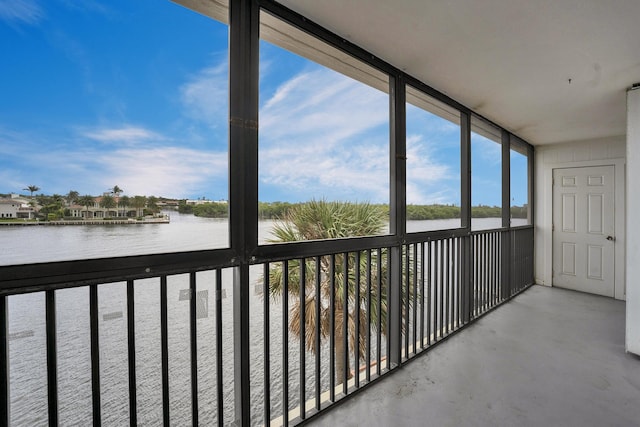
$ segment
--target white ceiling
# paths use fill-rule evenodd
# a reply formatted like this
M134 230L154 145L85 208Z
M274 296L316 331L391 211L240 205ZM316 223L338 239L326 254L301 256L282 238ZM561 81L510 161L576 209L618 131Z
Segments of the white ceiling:
M624 135L626 131L626 89L640 80L640 0L430 0L280 0L283 4L417 78L536 145Z

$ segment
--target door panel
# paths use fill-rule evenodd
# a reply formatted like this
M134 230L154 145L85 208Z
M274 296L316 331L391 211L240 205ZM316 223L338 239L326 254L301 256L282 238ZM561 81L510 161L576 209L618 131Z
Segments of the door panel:
M614 293L615 238L614 219L614 166L609 166L596 167L554 169L553 176L553 285L613 297Z

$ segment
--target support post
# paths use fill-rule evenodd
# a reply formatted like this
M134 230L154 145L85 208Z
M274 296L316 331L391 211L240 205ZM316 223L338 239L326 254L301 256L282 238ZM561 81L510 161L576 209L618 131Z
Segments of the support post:
M250 426L250 411L249 326L249 268L251 257L257 246L258 140L259 20L260 15L257 0L234 0L229 3L230 40L229 45L229 195L230 245L236 256L233 277L234 390L235 396L234 425L239 426Z
M506 130L501 130L502 164L502 227L509 229L511 225L511 202L510 179L510 135ZM501 232L501 236L500 287L500 299L503 300L509 298L513 284L511 280L511 265L512 261L511 250L511 231Z
M461 262L462 268L462 282L461 291L463 315L463 322L467 323L471 320L473 291L472 277L471 273L472 269L471 233L471 173L470 118L469 114L461 112L460 117L461 170L461 227L467 230L468 234L462 240L462 258Z
M402 296L408 289L402 270L402 250L406 234L406 89L403 75L390 76L390 125L391 130L390 141L390 184L390 229L396 237L396 245L391 248L389 270L390 268L389 299L389 334L388 339L390 351L390 363L392 368L401 364L402 346Z

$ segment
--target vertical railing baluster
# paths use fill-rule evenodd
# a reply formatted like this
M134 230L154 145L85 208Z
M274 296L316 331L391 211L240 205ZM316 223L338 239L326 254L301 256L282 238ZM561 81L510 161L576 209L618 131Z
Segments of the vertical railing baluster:
M129 408L130 426L132 427L137 426L137 392L136 369L135 336L135 310L134 287L134 280L127 280L127 332L128 354L128 372L129 394Z
M492 307L496 305L497 303L499 284L498 277L499 279L499 263L500 249L499 245L497 241L498 232L492 232L490 235L491 239L491 243L492 263L492 303Z
M477 287L478 303L477 314L480 315L483 310L483 291L484 287L483 276L483 271L484 265L486 261L484 258L484 252L482 247L483 235L479 234L475 236L477 240L476 245L477 252L476 256L477 270Z
M346 396L348 392L348 381L350 372L349 353L348 338L349 340L349 330L348 326L349 322L349 307L348 303L349 295L349 255L346 251L343 255L343 301L342 330L343 340L342 344L343 348L343 371L342 386L343 394Z
M90 301L90 327L91 357L91 376L92 390L93 426L101 426L100 377L100 353L99 349L98 300L98 292L97 285L89 285Z
M215 309L216 317L215 327L216 343L216 368L217 390L217 406L218 426L224 426L224 396L223 392L224 388L223 377L223 350L222 327L222 269L216 269L215 288L215 301L216 305Z
M366 314L367 318L366 329L366 381L370 383L371 377L371 370L370 368L371 362L371 300L372 282L371 277L372 271L371 264L372 262L371 249L367 250L366 287L367 291L366 298L366 308L367 306Z
M282 361L282 383L283 387L282 392L283 422L283 426L288 426L289 422L289 367L288 363L289 359L289 339L288 335L289 329L288 327L289 321L288 317L289 313L288 295L289 291L289 260L284 260L282 266L283 270L282 313L282 334L283 338Z
M360 316L361 312L360 310L361 306L360 299L360 272L361 254L358 250L355 254L354 272L355 276L354 281L355 285L354 294L355 292L354 299L355 303L354 310L355 343L354 353L355 373L355 387L360 388Z
M500 267L501 257L500 232L494 232L493 235L494 248L492 249L494 256L494 302L494 306L498 304L499 300L500 292Z
M382 252L381 248L377 248L377 278L376 282L377 288L377 331L376 364L376 374L380 377L381 371L382 357L381 353L382 333Z
M390 296L391 290L390 288L392 284L392 277L391 279L392 270L391 266L392 262L391 255L392 257L392 248L387 248L386 253L386 263L387 267L386 274L386 301L387 311L386 334L387 339L386 354L386 369L389 370L391 369L391 344L390 336L391 326L391 312L389 308L392 303ZM399 349L399 342L398 347Z
M458 315L459 307L458 303L459 291L458 285L459 281L458 268L458 255L459 241L457 237L453 237L452 240L452 263L451 267L452 281L451 290L452 288L452 301L451 305L452 309L452 315L451 328L452 332L458 328Z
M495 240L497 248L496 265L496 305L501 301L502 278L501 274L503 257L502 259L503 252L502 237L502 232L497 232L495 236Z
M497 301L498 280L499 268L499 247L496 241L497 233L493 231L490 235L491 241L491 246L490 250L492 255L492 264L491 262L492 270L492 307L496 305Z
M403 302L402 313L402 319L404 326L404 330L402 335L404 340L404 355L405 359L409 359L410 323L410 312L409 307L411 294L410 292L412 280L410 257L410 245L403 245L404 255L404 261L400 267L401 271L404 271L404 277L401 278L401 302Z
M432 325L431 316L433 300L432 293L432 281L433 283L432 274L432 244L431 240L426 242L427 250L426 258L427 260L427 321L427 345L430 346L431 345Z
M445 241L446 255L446 259L445 268L446 274L445 285L446 289L445 306L446 310L445 321L445 332L448 336L451 319L451 309L450 307L451 295L450 289L452 280L450 272L451 272L451 238L447 238Z
M483 312L487 310L489 306L489 283L490 271L489 273L490 256L488 242L488 237L487 233L483 233L483 257L485 261L483 264Z
M56 311L55 290L49 290L45 292L46 330L47 364L48 405L48 418L50 426L58 426L58 402L57 379L57 355L56 332Z
M315 377L316 387L315 392L316 408L317 412L321 410L321 317L322 319L321 306L321 258L318 256L315 257L315 310L316 314L315 319Z
M438 295L439 281L439 265L440 253L438 249L440 242L438 239L433 242L433 305L432 303L433 311L433 340L435 343L438 339L438 309L439 299Z
M170 412L169 379L168 345L168 308L167 275L160 276L160 292L161 326L161 360L162 382L163 421L165 426L170 426Z
M425 318L425 309L424 305L425 299L425 268L426 270L425 261L425 242L421 242L420 245L420 331L419 335L420 339L420 347L422 351L424 348L424 340Z
M453 245L454 249L452 257L453 257L453 270L454 280L452 289L453 295L453 305L454 311L452 325L452 330L459 328L460 310L460 272L459 268L460 250L460 238L457 237L453 239Z
M196 272L190 272L190 338L191 360L191 388L192 410L192 426L198 427L199 421L198 386L197 342L197 293Z
M413 324L413 355L417 354L417 338L418 322L417 318L418 294L417 295L418 287L418 254L417 252L418 244L416 243L410 246L413 248Z
M479 289L478 293L479 297L479 314L484 313L485 296L484 298L485 288L485 272L484 272L486 265L486 252L484 246L484 242L485 234L478 234L478 254L479 258L478 275Z
M490 245L490 235L487 231L483 234L484 240L484 251L486 259L485 266L485 311L489 310L491 303L491 261L492 257Z
M445 259L445 248L446 248L444 239L440 239L440 273L439 288L440 298L439 317L439 336L442 337L444 336L444 298L445 274L446 270Z
M9 336L8 329L9 325L8 316L8 296L0 296L0 425L10 426L10 400L9 365L10 361L8 340Z
M456 262L457 270L457 297L457 326L459 329L462 325L463 319L463 306L465 305L463 301L463 283L462 256L462 250L463 242L462 238L458 237L457 240L457 258Z
M501 300L501 286L502 288L501 274L502 254L503 250L501 242L502 242L501 236L502 232L496 232L494 238L496 246L496 301L495 299L497 305Z
M482 249L482 235L478 234L476 237L476 256L475 258L477 266L476 270L477 292L477 316L482 312L482 288L483 290L482 270L484 262L484 255Z
M270 365L270 285L270 266L268 262L263 266L263 336L264 345L263 360L264 386L264 425L269 427L271 420L271 411L270 404L271 400L270 391L271 384L270 379L271 366Z
M471 309L472 319L478 315L478 251L477 244L478 246L478 236L475 234L471 234L471 261L472 265L471 270L471 288L473 293L472 298L473 302L473 306Z
M483 283L483 266L485 261L484 258L484 254L482 250L482 234L476 234L476 253L475 258L477 266L476 267L477 294L477 315L481 314L482 310L482 306L483 300L482 301Z
M489 244L489 282L489 307L493 307L495 303L495 297L496 290L495 277L496 275L495 270L496 246L494 242L495 233L487 233L487 236Z
M303 257L300 261L300 275L299 286L300 308L300 341L299 346L300 358L299 362L300 380L300 387L299 391L300 395L300 419L304 420L306 417L306 361L305 355L306 349L306 270L306 259Z
M331 254L330 259L330 273L329 296L330 312L329 357L330 359L329 364L330 376L329 380L330 394L330 401L335 402L335 339L336 325L335 316L336 312L335 301L336 296L335 291L335 273L336 275L335 266L335 254Z

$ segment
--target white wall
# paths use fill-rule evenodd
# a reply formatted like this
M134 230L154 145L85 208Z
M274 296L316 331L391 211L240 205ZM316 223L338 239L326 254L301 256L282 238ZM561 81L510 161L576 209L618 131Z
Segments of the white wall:
M616 204L615 208L616 246L616 272L615 285L615 297L620 300L625 298L624 266L625 262L625 176L626 140L624 136L617 137L541 146L536 147L534 180L535 184L535 277L536 283L551 286L552 282L552 183L553 169L558 168L613 165L615 169ZM640 152L639 150L638 174L640 180Z
M635 216L640 210L640 194L632 184L640 181L640 88L627 93L627 147L626 152L628 165L627 170L627 180L629 187L627 194L627 217L634 220L628 220L627 228L630 237L627 241L627 248L626 271L627 277L634 278L627 283L626 324L626 347L627 351L640 355L640 279L640 240L640 223Z

